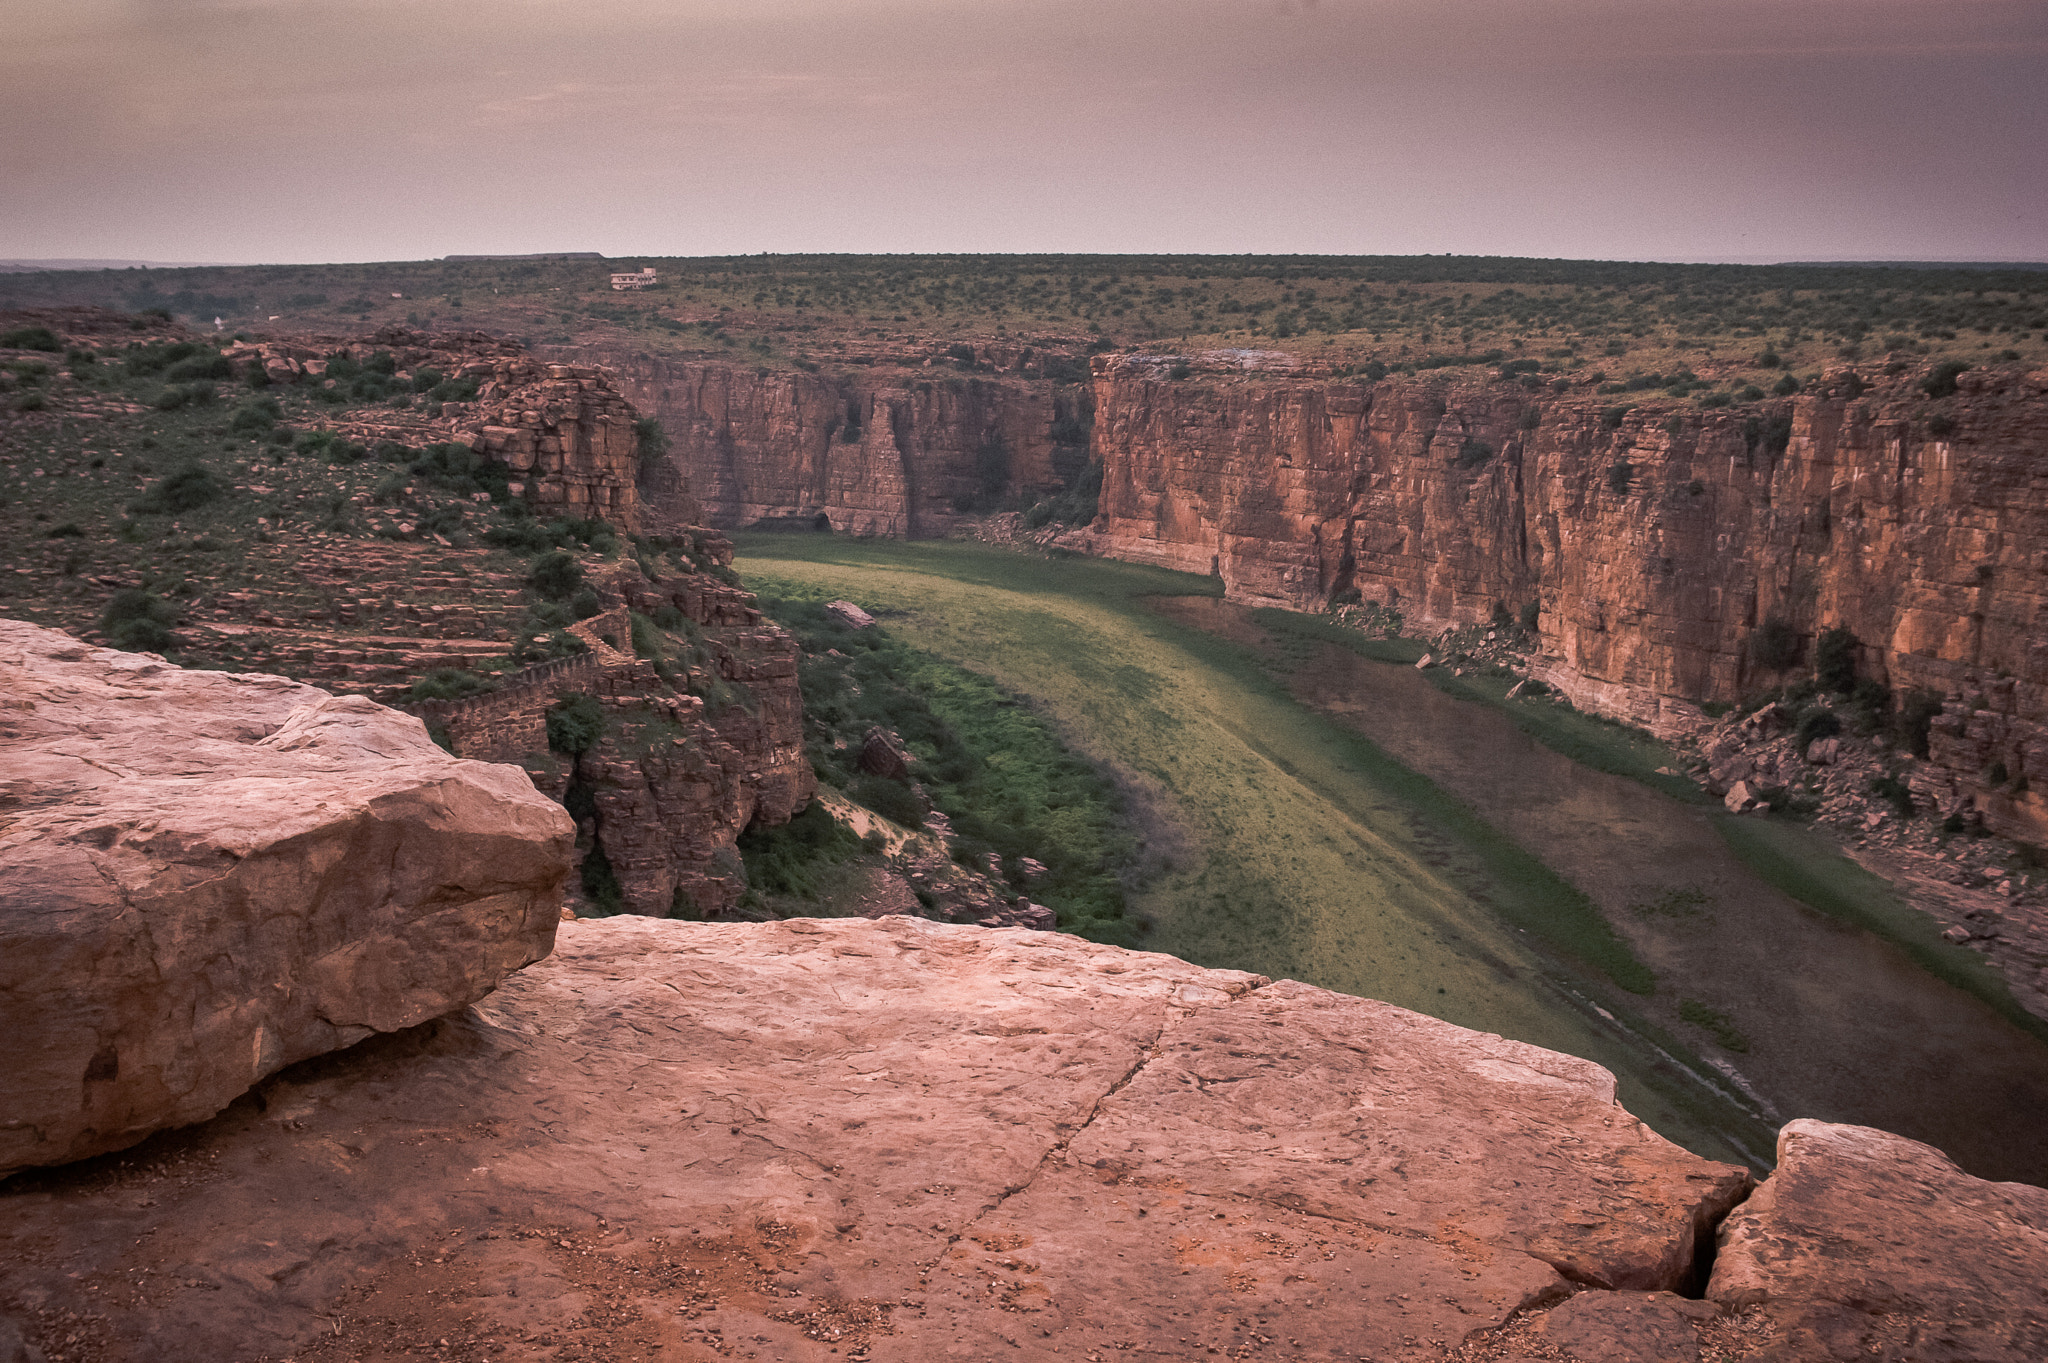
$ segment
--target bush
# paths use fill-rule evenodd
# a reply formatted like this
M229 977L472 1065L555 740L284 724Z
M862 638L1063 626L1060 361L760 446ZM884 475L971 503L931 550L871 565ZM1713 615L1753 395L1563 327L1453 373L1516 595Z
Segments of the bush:
M906 784L869 773L861 773L854 777L848 788L849 796L864 806L906 828L917 829L923 826L924 811L915 793Z
M1792 396L1800 391L1801 385L1793 375L1786 373L1773 387L1772 392L1781 397Z
M1802 747L1816 739L1838 735L1842 730L1841 721L1833 710L1822 708L1815 708L1802 715L1796 729L1798 744Z
M1937 365L1919 384L1920 389L1931 398L1942 398L1956 393L1958 376L1970 368L1968 364L1952 361Z
M431 367L422 367L414 371L412 385L415 393L428 393L444 382L445 376L442 371Z
M535 560L528 579L529 585L542 597L553 600L567 600L576 594L584 585L583 573L580 565L574 556L560 549L543 555Z
M1761 668L1772 671L1780 671L1790 668L1798 662L1801 650L1800 636L1789 622L1777 614L1770 614L1753 632L1749 642L1749 650L1752 661Z
M1610 430L1618 430L1631 407L1625 405L1618 405L1607 408L1602 411L1600 420L1603 429Z
M1632 487L1635 469L1629 460L1624 457L1611 464L1607 474L1607 482L1611 490L1618 496L1626 496Z
M1927 418L1926 427L1929 436L1944 439L1954 434L1956 427L1956 421L1946 413L1937 413Z
M165 372L166 382L184 383L199 380L213 380L232 379L234 375L233 364L224 356L216 353L195 355L171 365Z
M41 326L27 326L8 331L0 337L0 347L41 351L54 353L63 349L63 343L49 328Z
M634 423L637 445L638 468L642 477L659 467L668 453L670 446L660 421L654 418L641 418Z
M1868 786L1868 792L1889 802L1902 818L1910 818L1917 810L1909 787L1894 775L1887 774L1873 779Z
M1825 688L1838 694L1848 695L1856 686L1857 641L1853 633L1844 627L1837 625L1821 632L1816 641L1815 652L1815 679Z
M581 694L566 696L550 708L545 719L548 746L551 750L571 756L577 756L592 749L607 731L607 720L602 708L594 697Z
M142 498L131 504L130 510L145 514L179 515L207 504L221 497L225 490L209 471L196 464L189 464L167 475Z
M85 532L74 522L66 522L58 524L46 533L45 538L52 540L66 538L83 538Z
M1932 722L1943 710L1943 696L1931 690L1915 689L1902 697L1894 725L1895 737L1916 757L1925 759L1928 755Z
M488 693L496 688L496 681L466 669L444 667L431 670L413 683L408 692L409 699L415 702L434 700L457 700Z
M267 396L248 400L236 408L230 419L230 429L237 432L266 432L273 428L282 417L282 409L276 398Z
M177 642L171 630L180 614L176 606L145 590L130 588L116 592L101 617L101 628L117 648L131 651L168 652Z
M1518 617L1521 628L1533 634L1537 632L1540 619L1540 603L1533 600L1524 604L1521 609Z

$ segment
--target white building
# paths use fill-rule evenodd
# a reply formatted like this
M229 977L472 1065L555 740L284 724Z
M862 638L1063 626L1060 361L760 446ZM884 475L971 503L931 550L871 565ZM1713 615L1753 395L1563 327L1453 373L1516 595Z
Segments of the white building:
M611 278L611 287L616 291L635 290L647 288L656 283L657 271L651 267L646 267L636 272L626 273L612 273Z

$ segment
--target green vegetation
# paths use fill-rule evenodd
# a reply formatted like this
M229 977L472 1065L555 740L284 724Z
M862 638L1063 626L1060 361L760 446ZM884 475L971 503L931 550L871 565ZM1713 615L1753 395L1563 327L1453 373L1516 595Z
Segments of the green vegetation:
M1054 909L1061 927L1099 940L1132 941L1132 926L1125 921L1123 877L1131 870L1133 843L1115 786L1089 763L1068 752L1051 726L990 679L912 647L883 625L855 631L824 610L827 590L762 580L762 608L798 636L806 652L798 673L805 699L808 753L821 778L904 827L920 827L925 811L909 782L953 825L955 858L978 867L993 853L1014 890ZM918 760L905 780L859 771L857 764L865 734L877 726L895 733ZM1027 858L1047 868L1037 879L1026 875ZM826 854L837 844L817 843Z
M593 748L606 732L608 725L603 709L596 699L587 695L568 695L548 709L545 722L549 750L577 757Z
M1708 1032L1724 1049L1738 1053L1747 1053L1751 1048L1751 1042L1726 1014L1696 999L1686 998L1680 1002L1679 1011L1683 1020Z
M1143 345L1173 355L1200 347L1253 345L1310 354L1349 374L1484 367L1531 385L1626 355L1632 367L1621 391L1667 391L1715 407L1753 401L1767 387L1851 355L1957 365L2041 360L2048 321L2048 281L2037 271L1940 267L1686 265L1467 257L920 255L876 256L756 256L655 260L662 284L628 296L608 289L609 261L439 261L11 275L0 288L0 306L86 302L248 326L366 330L385 324L481 326L556 344L604 334L650 352L744 355L755 365L828 373L880 362L888 338L916 336L954 372L986 372L990 339L1061 336L1063 344L1024 355L1020 372L1074 383L1068 338L1092 336L1091 350ZM395 400L394 384L367 366L337 379L342 401ZM463 401L476 381L423 372L411 386L428 401ZM1704 383L1693 372L1708 361L1744 371Z
M178 642L172 631L180 616L179 608L146 590L130 588L115 592L101 618L101 627L115 647L128 650L167 653L174 649Z

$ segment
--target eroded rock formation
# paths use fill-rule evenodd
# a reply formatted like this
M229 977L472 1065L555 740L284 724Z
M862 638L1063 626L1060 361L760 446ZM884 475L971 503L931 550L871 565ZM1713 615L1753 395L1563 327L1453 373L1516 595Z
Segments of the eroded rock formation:
M704 523L726 528L764 522L825 522L840 532L911 537L941 535L959 521L960 507L980 498L989 510L1001 499L1058 485L1054 429L1064 398L1049 383L1012 378L865 374L847 378L642 355L601 353L635 407L661 420L671 443L671 459L703 510ZM655 518L688 518L656 498L648 513Z
M1097 360L1095 446L1104 466L1101 518L1073 546L1222 577L1234 600L1304 609L1349 594L1402 611L1413 626L1484 620L1498 607L1538 606L1544 658L1536 671L1577 703L1667 729L1696 715L1688 701L1729 701L1777 681L1758 631L1782 625L1796 652L1829 626L1844 625L1862 642L1861 668L1894 689L1931 688L1954 702L1936 729L1935 759L1997 832L2048 841L2048 745L2048 372L1993 368L1962 373L1955 395L1931 399L1917 386L1924 372L1837 371L1798 396L1719 410L1574 393L1564 398L1511 383L1427 374L1372 383L1257 373L1170 379L1160 356Z
M1948 1260L1884 1301L1863 1357L1900 1359L2002 1290L2004 1323L1971 1317L1970 1347L2032 1340L2041 1320L2038 1225L2024 1191L1962 1178L1911 1142L1842 1165L1824 1143L1789 1148L1776 1202L1731 1221L1714 1279L1765 1294L1763 1322L1690 1298L1705 1238L1751 1187L1746 1172L1686 1155L1614 1105L1612 1078L1591 1064L1356 998L1044 933L946 926L895 918L714 926L625 918L563 925L557 952L462 1015L295 1070L210 1125L142 1151L115 1175L89 1168L17 1178L0 1192L0 1294L34 1343L81 1331L120 1358L494 1356L539 1348L696 1360L747 1352L776 1359L1117 1356L1434 1359L1469 1341L1506 1356L1545 1338L1595 1360L1659 1339L1678 1357L1704 1337L1769 1348L1821 1304L1924 1253Z
M12 1056L0 1074L0 1172L119 1149L163 1128L207 1119L278 1068L463 1007L551 948L569 858L571 822L514 768L456 760L435 747L418 721L357 697L340 697L278 677L182 671L153 656L90 648L56 631L0 620L0 1024Z

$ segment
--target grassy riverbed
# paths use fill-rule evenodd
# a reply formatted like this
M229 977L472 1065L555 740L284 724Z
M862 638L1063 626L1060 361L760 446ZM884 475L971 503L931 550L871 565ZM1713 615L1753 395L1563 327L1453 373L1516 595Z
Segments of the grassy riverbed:
M752 585L826 588L884 614L890 628L917 646L973 667L1034 701L1075 747L1118 773L1152 830L1150 872L1131 892L1132 914L1149 926L1140 943L1199 962L1306 980L1594 1059L1618 1072L1629 1108L1690 1147L1725 1157L1754 1157L1768 1149L1765 1128L1695 1075L1706 1070L1665 1037L1660 1047L1632 1017L1629 991L1652 988L1650 973L1585 896L1434 783L1392 759L1366 737L1294 700L1251 650L1149 608L1146 598L1215 595L1214 581L1121 563L1035 558L978 545L741 535L739 569Z

